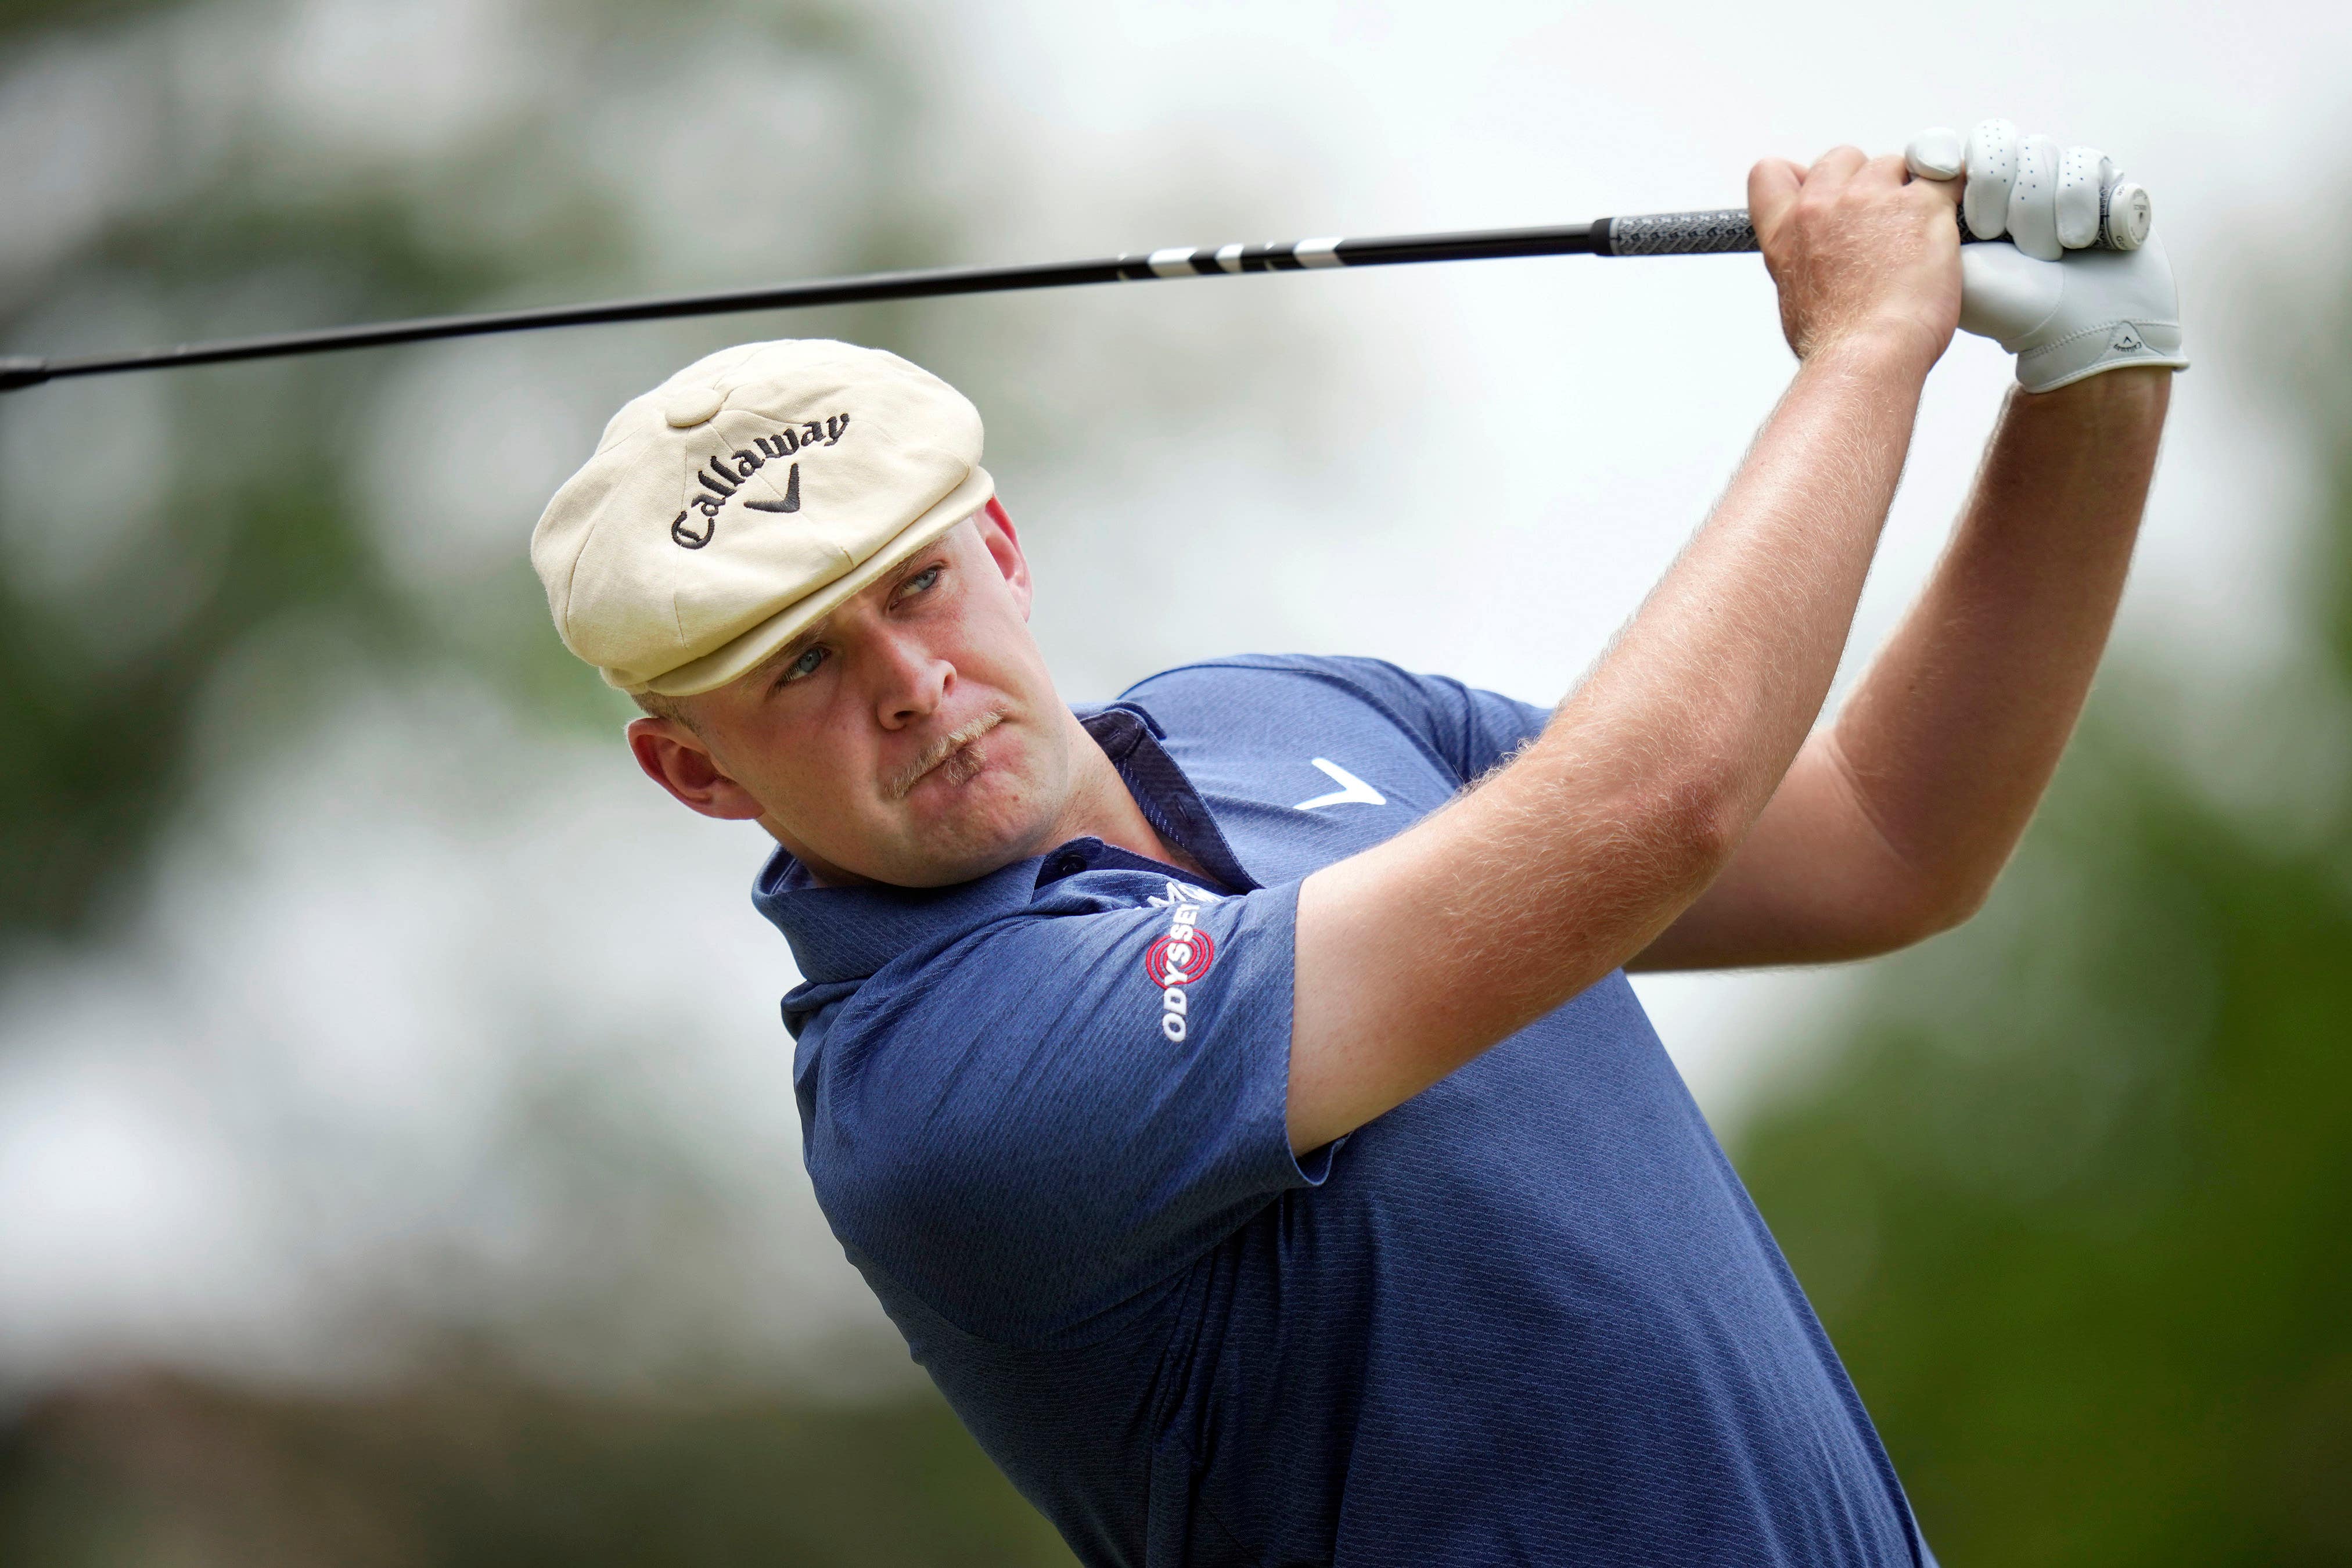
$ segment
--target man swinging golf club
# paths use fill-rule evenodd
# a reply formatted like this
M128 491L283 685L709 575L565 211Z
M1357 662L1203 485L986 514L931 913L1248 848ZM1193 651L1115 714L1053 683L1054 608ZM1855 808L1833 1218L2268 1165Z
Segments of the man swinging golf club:
M1622 970L1831 962L1895 950L1968 917L2020 837L2069 735L2109 627L2152 470L2180 331L2162 249L2095 249L2120 188L2099 155L1991 123L1915 142L1908 161L1839 148L1809 168L1767 160L1749 174L1750 205L1799 369L1713 514L1589 679L1551 712L1369 660L1241 656L1163 672L1095 712L1063 705L1025 624L1034 589L1015 529L982 468L980 416L948 385L893 355L823 341L749 344L705 358L623 409L540 522L532 551L565 643L648 710L628 731L642 769L696 812L758 822L779 844L754 889L806 978L785 1000L807 1163L832 1227L966 1425L1086 1563L1100 1564L1930 1563L1888 1457L1804 1298L1648 1025ZM2019 377L1944 561L1832 725L1814 730L1906 455L1923 381L1959 324L2016 350Z

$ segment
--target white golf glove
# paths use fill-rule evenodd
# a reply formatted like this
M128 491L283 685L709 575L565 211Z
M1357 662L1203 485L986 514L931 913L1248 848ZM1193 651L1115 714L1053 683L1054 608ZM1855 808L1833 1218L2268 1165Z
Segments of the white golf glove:
M1938 128L1923 132L1906 148L1906 163L1915 177L1941 180L1965 176L1961 211L1967 228L1981 242L1962 247L1962 331L1992 338L2017 356L2017 379L2028 392L2046 392L2108 370L2136 365L2185 368L2175 282L2161 244L2151 235L2152 207L2145 189L2119 176L2111 161L2094 148L2063 149L2047 136L2021 136L2008 121L1979 121L1963 143L1957 132Z

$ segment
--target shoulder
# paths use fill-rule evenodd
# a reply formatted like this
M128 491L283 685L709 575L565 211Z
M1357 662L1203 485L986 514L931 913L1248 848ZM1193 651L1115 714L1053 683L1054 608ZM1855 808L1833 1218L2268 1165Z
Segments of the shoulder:
M1121 693L1119 698L1155 709L1172 703L1228 700L1239 693L1287 689L1301 700L1320 697L1377 709L1406 725L1425 713L1433 702L1467 689L1449 678L1413 674L1383 660L1356 657L1291 654L1245 654L1192 662L1144 678Z
M1543 728L1548 710L1468 686L1450 677L1414 673L1376 658L1307 655L1243 655L1180 666L1137 682L1121 698L1172 729L1195 728L1281 741L1308 714L1325 714L1345 728L1371 722L1400 731L1444 763L1463 784L1479 775Z
M1362 657L1245 652L1181 664L1146 677L1131 685L1122 697L1174 687L1230 685L1267 680L1318 683L1368 690L1399 683L1409 685L1422 679L1386 661Z

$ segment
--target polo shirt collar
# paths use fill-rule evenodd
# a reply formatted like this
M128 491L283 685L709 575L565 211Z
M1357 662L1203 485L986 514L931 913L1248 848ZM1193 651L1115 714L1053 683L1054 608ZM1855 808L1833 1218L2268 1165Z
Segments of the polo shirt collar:
M819 886L791 853L779 846L756 877L751 895L756 908L786 936L804 981L819 986L863 980L912 947L954 935L1026 907L1055 881L1099 866L1158 866L1091 837L1071 840L1044 856L1024 858L974 880L936 889ZM1259 886L1240 864L1199 792L1161 743L1166 732L1140 705L1122 700L1099 709L1073 710L1114 765L1144 815L1161 837L1183 848L1216 880L1235 892Z

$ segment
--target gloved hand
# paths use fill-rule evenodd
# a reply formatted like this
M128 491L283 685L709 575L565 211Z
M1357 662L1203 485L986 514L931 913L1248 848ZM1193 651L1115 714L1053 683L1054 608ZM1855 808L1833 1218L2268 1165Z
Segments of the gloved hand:
M2164 249L2150 231L2152 211L2145 190L2117 174L2111 161L2093 148L2059 149L2047 136L2020 137L2009 121L1987 121L1973 128L1965 145L1948 129L1922 132L1906 152L1914 176L1943 180L1966 176L1961 216L1979 243L1963 246L1961 330L1992 338L2018 356L2017 379L2028 392L2045 392L2108 370L2136 365L2185 368L2176 288ZM2006 233L2014 243L1991 243Z

